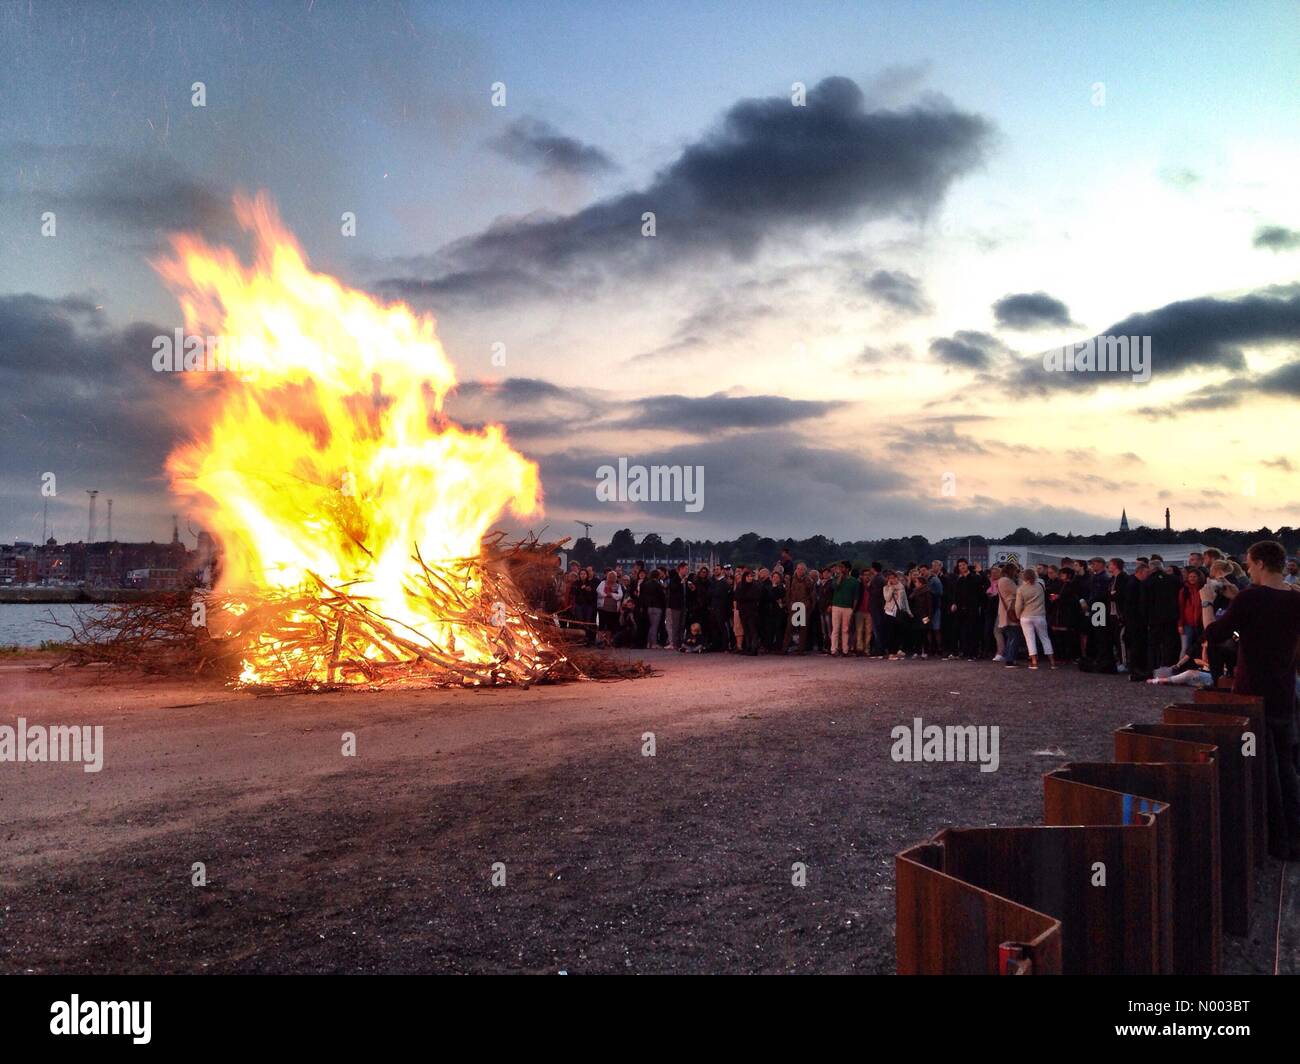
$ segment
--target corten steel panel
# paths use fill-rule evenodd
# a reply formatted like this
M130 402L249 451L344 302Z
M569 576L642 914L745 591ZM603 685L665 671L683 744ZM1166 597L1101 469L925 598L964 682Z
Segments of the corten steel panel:
M1168 706L1163 712L1163 725L1136 725L1138 730L1160 729L1159 733L1173 738L1215 743L1219 776L1221 880L1224 930L1230 934L1245 935L1249 933L1254 885L1254 757L1243 754L1243 736L1251 730L1248 718L1184 712L1181 706Z
M1191 705L1183 704L1178 708L1189 711L1197 709L1248 717L1255 737L1254 779L1256 816L1253 845L1257 864L1263 865L1267 856L1267 783L1265 770L1268 735L1265 723L1266 717L1263 699L1259 696L1239 694L1222 690L1198 690L1193 694L1194 701Z
M943 873L983 891L1060 921L1061 970L1067 974L1106 974L1127 971L1149 974L1158 970L1158 945L1155 928L1157 909L1157 846L1155 818L1149 815L1129 828L1117 825L951 829L936 837L934 857ZM930 931L939 938L959 936L964 914L944 911ZM1124 901L1137 910L1130 915L1142 931L1132 938L1112 933L1112 924L1122 923ZM1104 863L1108 886L1095 886L1093 863ZM973 947L987 955L991 942Z
M1056 919L944 873L946 830L929 842L918 844L896 855L896 970L900 975L955 974L1061 974L1061 926Z
M1145 862L1123 868L1118 878L1108 862L1106 888L1095 888L1089 899L1088 923L1098 937L1107 943L1111 956L1106 971L1118 974L1170 974L1173 970L1172 851L1172 819L1168 804L1143 797L1078 782L1068 765L1044 775L1044 824L1052 826L1077 825L1113 825L1149 838L1155 867ZM1137 873L1149 871L1150 879Z
M1078 762L1068 765L1071 777L1086 784L1163 802L1170 806L1172 874L1168 879L1173 915L1173 968L1177 974L1218 974L1222 920L1218 883L1219 853L1208 845L1206 825L1217 822L1216 766L1212 763L1167 761L1162 763Z

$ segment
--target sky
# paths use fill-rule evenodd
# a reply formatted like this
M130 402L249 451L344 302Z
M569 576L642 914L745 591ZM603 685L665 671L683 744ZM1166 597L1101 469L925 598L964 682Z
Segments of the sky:
M347 3L61 4L0 2L0 541L39 539L46 518L60 541L86 536L86 489L113 498L117 539L163 539L193 524L162 473L168 451L200 429L181 380L151 370L152 340L184 324L176 299L150 264L174 231L240 246L230 203L235 192L267 192L316 268L372 295L431 315L460 383L449 410L465 424L503 423L514 446L540 466L549 531L606 540L618 528L698 539L761 535L861 539L910 534L1000 536L1017 527L1083 534L1143 523L1250 529L1300 524L1294 420L1300 389L1300 86L1294 74L1300 27L1294 4L910 3ZM618 462L703 467L702 506L601 500L597 470ZM1111 335L1150 345L1149 375L1047 369L1045 352ZM40 493L46 472L57 474L57 496Z

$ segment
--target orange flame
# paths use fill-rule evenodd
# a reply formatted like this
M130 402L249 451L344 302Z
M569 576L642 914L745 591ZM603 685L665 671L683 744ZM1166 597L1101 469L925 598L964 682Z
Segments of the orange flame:
M172 253L154 265L179 298L188 334L216 337L216 358L229 357L237 371L182 374L191 385L216 389L210 421L166 460L172 486L223 545L224 566L218 590L292 590L306 586L312 575L370 600L376 610L475 662L491 654L483 640L430 613L426 600L407 587L416 548L429 563L478 555L483 535L507 509L524 518L540 511L541 493L536 466L512 449L498 425L474 433L455 426L442 412L444 398L457 381L437 336L433 317L414 313L404 304L385 305L312 270L266 196L235 199L236 218L255 240L254 264L246 269L233 252L188 234L172 237ZM274 647L244 663L243 681L256 682L275 673Z

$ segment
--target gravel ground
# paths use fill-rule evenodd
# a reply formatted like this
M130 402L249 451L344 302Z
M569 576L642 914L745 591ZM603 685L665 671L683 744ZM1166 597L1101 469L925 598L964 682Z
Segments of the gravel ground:
M1041 774L1067 760L1108 760L1115 726L1158 719L1160 707L1186 693L1068 671L1011 672L988 663L650 655L661 674L644 680L503 691L357 693L261 698L209 686L35 670L22 658L0 665L0 722L104 724L105 768L91 775L74 765L0 764L0 972L893 972L893 854L947 826L1036 823L1041 805ZM934 724L998 725L1001 767L985 774L972 764L910 764L891 761L890 729L915 717ZM1224 940L1224 968L1235 973L1273 971L1281 865L1271 862L1260 878L1251 937ZM1291 865L1281 931L1283 970L1296 970L1299 876ZM207 886L190 885L194 861L206 865ZM356 757L341 756L344 732L356 735ZM791 885L794 862L806 864L806 887ZM505 885L491 885L495 863L504 863ZM654 733L655 756L643 756L646 732Z

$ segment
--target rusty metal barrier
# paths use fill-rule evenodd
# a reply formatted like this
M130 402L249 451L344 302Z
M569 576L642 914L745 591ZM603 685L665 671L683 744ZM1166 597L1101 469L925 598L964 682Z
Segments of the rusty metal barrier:
M1221 933L1248 934L1254 867L1266 850L1263 774L1259 767L1266 737L1262 699L1215 690L1195 693L1196 703L1167 706L1162 724L1132 724L1115 732L1115 762L1074 762L1045 775L1043 827L948 829L896 856L897 969L900 974L1015 973L1217 974L1220 966Z
M1094 955L1106 965L1102 970L1107 974L1168 974L1173 972L1173 897L1172 892L1173 826L1167 803L1081 781L1068 765L1044 775L1044 823L1050 826L1085 825L1151 825L1152 831L1130 835L1130 846L1154 849L1153 880L1149 888L1140 877L1126 875L1122 880L1108 879L1106 890L1093 890L1086 914L1089 932L1095 936ZM1145 852L1139 851L1127 858L1139 871L1149 867Z
M1062 969L1062 945L1060 921L946 872L947 831L939 833L933 840L910 847L896 856L896 943L897 971L901 974L1060 974Z
M1184 712L1179 705L1165 707L1163 725L1133 725L1141 730L1156 729L1172 738L1214 743L1219 774L1218 788L1220 831L1221 880L1224 931L1230 934L1246 935L1249 931L1254 890L1256 854L1254 845L1256 756L1247 752L1246 738L1253 732L1248 718L1198 712Z
M1192 704L1179 704L1178 708L1184 712L1224 713L1248 718L1255 738L1254 772L1252 782L1254 794L1253 806L1255 817L1253 847L1257 863L1263 865L1267 856L1267 807L1266 750L1269 739L1263 697L1239 694L1222 690L1197 690Z

